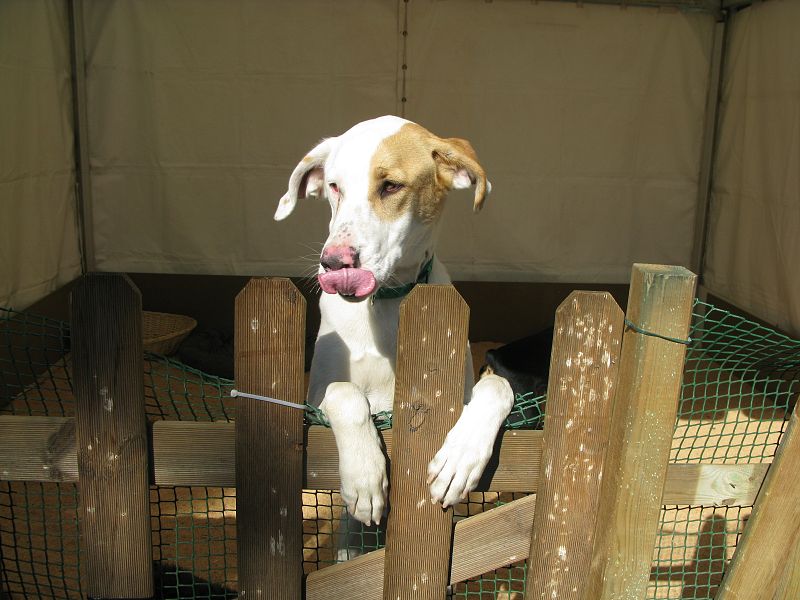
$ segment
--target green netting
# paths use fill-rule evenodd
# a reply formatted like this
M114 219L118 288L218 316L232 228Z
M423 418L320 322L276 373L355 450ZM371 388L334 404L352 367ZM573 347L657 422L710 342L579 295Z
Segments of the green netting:
M800 387L800 343L737 315L698 301L695 305L683 387L671 457L672 462L768 462L772 458ZM201 487L152 487L150 499L154 557L159 598L225 599L236 597L236 502L234 489ZM12 598L81 598L77 487L73 484L0 482L0 561L2 565L1 590ZM669 506L662 509L660 531L654 555L648 598L712 599L752 507ZM69 328L61 321L0 309L0 414L70 416L75 412L71 376ZM149 354L145 358L146 410L150 420L230 421L234 416L231 381L201 373L169 358ZM381 547L385 541L384 528L355 526L345 516L343 504L337 491L303 491L304 569L307 573L342 559L336 548L347 546L365 552ZM449 597L463 599L522 599L525 571L524 561L453 586ZM515 406L505 425L509 428L541 428L545 396L528 394L516 397ZM463 519L526 494L473 493L454 510L454 520ZM324 414L309 407L305 416L308 424L325 424ZM382 429L392 426L390 413L375 416L376 426Z
M691 336L694 341L688 349L681 403L672 456L674 462L707 462L726 463L770 461L775 451L786 420L800 389L800 343L771 329L705 303L696 302Z

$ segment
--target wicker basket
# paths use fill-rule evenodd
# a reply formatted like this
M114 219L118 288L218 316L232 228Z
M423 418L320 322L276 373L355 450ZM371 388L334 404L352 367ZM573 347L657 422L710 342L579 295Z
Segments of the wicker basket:
M182 315L147 311L143 311L143 347L145 351L158 354L167 355L173 354L181 343L197 325L196 319Z

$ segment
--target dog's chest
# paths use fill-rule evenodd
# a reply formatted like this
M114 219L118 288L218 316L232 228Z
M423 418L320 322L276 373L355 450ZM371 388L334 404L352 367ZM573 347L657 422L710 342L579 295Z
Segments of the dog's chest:
M400 300L380 300L373 302L350 303L332 295L323 295L320 304L322 320L317 346L317 352L322 351L323 355L315 355L314 362L323 361L311 372L317 371L322 377L324 372L332 380L347 380L357 385L369 400L372 412L391 410L394 392L397 337ZM342 371L337 378L330 370Z
M392 410L395 384L394 362L385 357L365 353L361 358L351 361L351 381L359 387L368 399L370 406L370 411L374 414L379 412Z

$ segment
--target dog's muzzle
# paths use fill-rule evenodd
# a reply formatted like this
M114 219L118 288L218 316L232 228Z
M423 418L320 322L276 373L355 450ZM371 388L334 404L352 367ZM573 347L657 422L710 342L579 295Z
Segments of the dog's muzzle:
M318 279L324 292L332 294L337 293L345 297L360 299L367 297L376 289L376 281L373 273L364 269L356 268L342 268L335 270L327 271L318 275Z
M332 245L323 250L320 263L326 271L318 275L318 279L324 292L332 294L337 293L348 299L360 300L370 295L377 287L374 275L371 271L359 268L359 254L352 246Z

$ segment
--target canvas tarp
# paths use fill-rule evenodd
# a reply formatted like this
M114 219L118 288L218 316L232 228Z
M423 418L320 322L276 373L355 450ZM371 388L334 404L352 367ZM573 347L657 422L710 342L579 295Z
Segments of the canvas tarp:
M599 282L627 282L632 261L688 264L692 248L699 163L714 18L704 13L552 3L419 0L264 2L138 2L95 0L86 3L88 103L97 267L105 270L237 274L300 274L313 268L329 219L326 203L304 202L286 222L275 223L271 217L296 162L323 137L338 134L359 120L399 111L440 135L469 138L477 149L495 189L483 213L472 215L468 192L454 193L445 215L440 254L458 279Z
M710 291L795 335L800 336L800 181L800 45L797 40L800 29L800 3L795 0L773 0L757 4L736 14L731 22L720 112L720 126L709 225L709 238L705 280Z
M66 3L59 0L6 0L0 3L0 306L23 308L76 277L81 272L75 204L75 180L69 28Z

